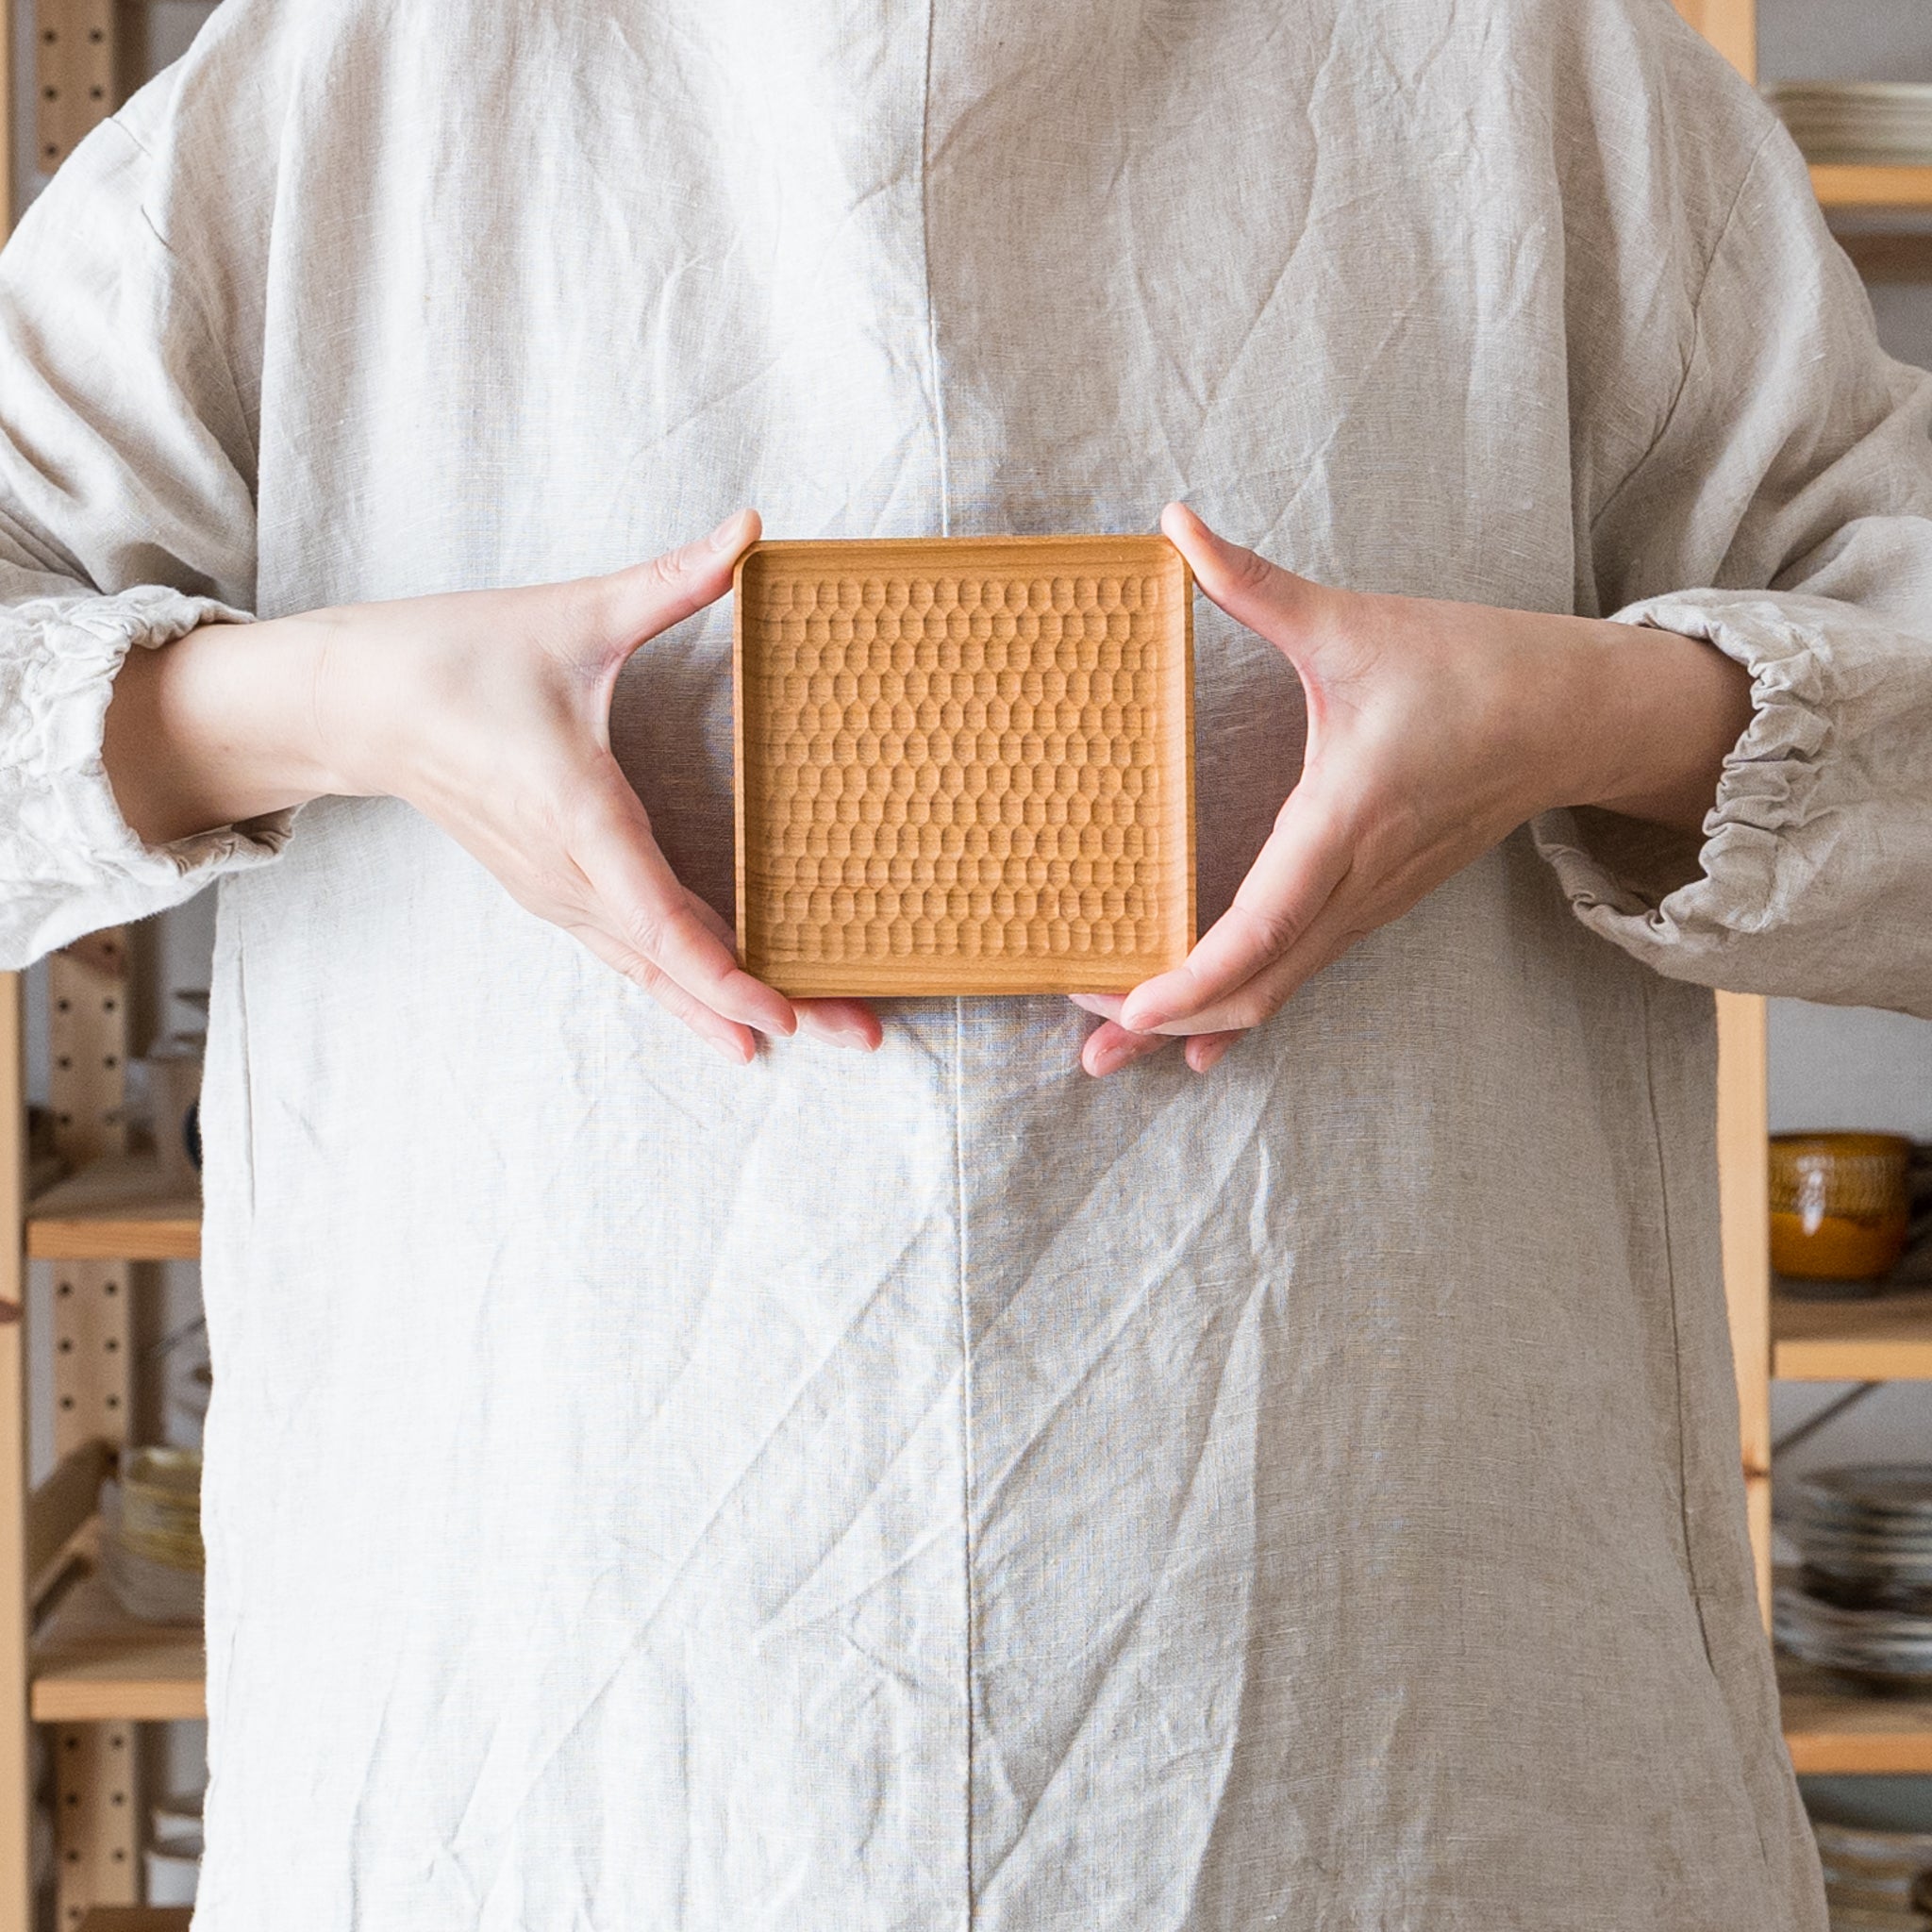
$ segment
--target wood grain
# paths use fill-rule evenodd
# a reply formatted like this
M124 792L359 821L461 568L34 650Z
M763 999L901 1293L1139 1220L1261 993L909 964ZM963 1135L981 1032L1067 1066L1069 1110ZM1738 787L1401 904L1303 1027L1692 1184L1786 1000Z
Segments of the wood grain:
M1191 577L1177 550L1158 536L758 544L741 560L736 578L734 669L739 940L746 968L788 994L915 996L1124 991L1182 962L1193 941Z

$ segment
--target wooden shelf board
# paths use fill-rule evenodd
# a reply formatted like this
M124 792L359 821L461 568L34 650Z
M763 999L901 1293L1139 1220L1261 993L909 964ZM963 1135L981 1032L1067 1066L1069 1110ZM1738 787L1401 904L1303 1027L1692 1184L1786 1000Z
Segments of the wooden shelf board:
M1815 164L1809 169L1815 192L1823 206L1841 208L1932 208L1932 166Z
M1932 1698L1862 1692L1814 1668L1780 1655L1777 1661L1783 1703L1783 1729L1794 1769L1801 1774L1932 1774Z
M199 1628L142 1624L124 1614L99 1576L88 1576L73 1587L40 1631L33 1645L31 1715L39 1723L155 1722L198 1719L206 1715L204 1646Z
M1842 1301L1807 1301L1774 1295L1772 1306L1772 1374L1779 1379L1838 1382L1932 1379L1932 1291L1913 1291Z
M1864 280L1871 282L1917 284L1932 283L1932 232L1862 231L1840 233L1837 238Z
M27 1253L31 1258L79 1260L162 1260L200 1257L200 1201L164 1183L157 1161L151 1157L115 1157L91 1164L28 1203Z
M193 1908L129 1907L95 1907L80 1923L77 1932L189 1932Z

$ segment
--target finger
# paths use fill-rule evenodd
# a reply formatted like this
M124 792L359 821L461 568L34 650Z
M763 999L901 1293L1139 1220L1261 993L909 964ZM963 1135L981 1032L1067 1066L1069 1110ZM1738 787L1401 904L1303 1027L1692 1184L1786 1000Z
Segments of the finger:
M798 1000L793 1003L802 1029L833 1044L866 1052L875 1051L883 1041L882 1025L870 1005L858 999L826 999Z
M1105 1077L1170 1045L1166 1037L1133 1033L1112 1021L1106 1021L1091 1034L1083 1045L1081 1062L1086 1071L1094 1077Z
M1275 1014L1307 982L1384 921L1364 912L1354 891L1339 895L1289 952L1219 1001L1206 1007L1174 1031L1185 1031L1191 1041L1249 1031Z
M1194 1036L1187 1040L1184 1049L1187 1064L1197 1074L1206 1074L1218 1064L1231 1046L1243 1036L1239 1030L1221 1033Z
M589 644L589 659L612 674L641 644L713 603L731 588L735 568L743 552L759 538L761 524L757 512L745 508L727 518L706 537L609 575L588 580L584 587L594 614Z
M751 1029L727 1020L699 1003L652 963L593 925L574 925L568 929L594 955L651 995L660 1006L735 1064L748 1064L756 1055L756 1041Z
M1293 661L1299 661L1301 648L1321 587L1218 535L1187 505L1174 501L1162 510L1161 528L1186 559L1202 591L1225 613L1272 642Z
M641 802L612 764L586 824L572 843L571 854L603 912L605 928L621 944L659 969L700 1003L724 1017L778 1037L790 1037L798 1023L790 1001L740 968L731 948L707 923L658 848Z
M1233 1022L1208 1018L1228 996L1290 952L1323 911L1349 874L1354 848L1344 817L1317 795L1300 788L1291 795L1228 909L1201 939L1181 967L1143 983L1129 995L1119 1018L1132 1031L1204 1032L1224 1030Z
M1125 998L1124 994L1100 993L1075 993L1067 995L1072 1004L1089 1013L1106 1019L1117 1019Z
M869 1004L858 999L824 998L791 1001L802 1029L831 1043L869 1052L882 1044L882 1026ZM734 930L716 909L688 888L684 889L695 915L736 954Z
M735 950L735 933L728 922L708 902L686 887L681 887L693 913L726 947Z

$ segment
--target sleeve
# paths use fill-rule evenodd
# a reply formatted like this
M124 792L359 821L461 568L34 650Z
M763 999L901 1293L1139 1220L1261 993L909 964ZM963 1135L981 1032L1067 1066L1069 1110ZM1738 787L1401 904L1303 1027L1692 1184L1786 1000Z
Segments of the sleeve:
M102 731L114 675L130 648L161 648L204 623L242 622L255 595L252 429L219 333L143 202L153 167L147 151L118 119L99 127L67 162L0 256L0 966L16 968L90 930L158 911L190 897L220 874L272 859L289 836L287 814L151 848L125 824L101 762Z
M1755 716L1727 761L1699 845L1646 837L1602 813L1551 812L1531 827L1579 919L1666 975L1724 988L1932 1014L1932 376L1891 361L1879 348L1863 285L1824 225L1801 157L1780 127L1763 129L1704 272L1668 406L1650 445L1589 522L1589 555L1601 610L1707 641L1751 672Z

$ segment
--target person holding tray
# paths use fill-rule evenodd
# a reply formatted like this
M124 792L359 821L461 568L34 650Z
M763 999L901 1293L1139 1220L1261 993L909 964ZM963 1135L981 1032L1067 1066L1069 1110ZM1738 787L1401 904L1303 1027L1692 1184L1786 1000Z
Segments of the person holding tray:
M225 1L190 56L79 148L0 259L0 949L14 963L223 880L205 1113L210 1766L200 1932L743 1932L743 1928L1818 1932L1824 1912L1752 1586L1718 1250L1711 985L1932 1012L1932 381L1888 360L1789 139L1660 0L823 8L605 0ZM791 539L1167 531L1199 579L1193 697L1199 943L1184 965L1108 998L788 999L733 956L728 581L758 524Z

